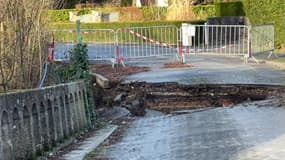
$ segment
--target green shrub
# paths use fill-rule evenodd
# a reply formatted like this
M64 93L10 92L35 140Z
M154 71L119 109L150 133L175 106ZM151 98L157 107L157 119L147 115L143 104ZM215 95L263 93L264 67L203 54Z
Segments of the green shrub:
M91 12L91 9L62 9L60 10L46 10L45 9L44 14L49 15L47 16L51 19L49 20L54 23L55 22L68 22L69 20L69 12L77 12L77 16L88 14L92 13ZM94 10L96 10L95 8Z
M88 58L87 51L88 53L87 45L85 44L77 44L74 48L69 51L70 57L70 76L71 80L78 80L87 78L87 77L89 74L89 69Z
M181 27L181 23L203 24L204 24L205 21L155 21L153 22L121 22L103 23L81 23L81 29L116 29L128 27L140 27L155 26L170 25L174 25L178 27ZM74 29L76 29L76 24L74 23L53 23L50 25L50 29L53 30Z
M195 5L197 6L193 6L192 9L193 12L198 19L205 19L209 17L212 17L216 15L216 10L214 5Z
M123 7L132 6L132 1L134 0L121 0L121 6Z
M85 10L81 10L77 12L77 16L79 16L89 14L91 13L91 10L89 9L83 9Z
M245 16L245 13L243 3L239 1L235 1L237 2L227 2L215 3L216 16Z
M78 43L69 52L70 56L70 60L68 64L65 66L59 65L58 68L57 72L62 74L64 76L63 78L64 82L68 82L81 80L85 80L85 81L87 85L87 102L85 105L86 113L85 111L86 116L89 120L90 118L91 126L89 123L89 128L90 126L91 128L95 121L96 115L94 110L95 106L93 97L93 83L91 83L91 80L89 76L89 69L88 56L87 51L88 53L87 45Z
M49 16L51 22L62 22L69 21L69 12L73 10L63 9L65 10L48 10L44 11L44 14L48 15L48 18Z
M141 9L143 14L144 20L147 21L161 20L165 20L166 19L167 7L142 7Z
M127 13L133 14L132 12L128 12L128 10L131 8L129 7L113 8L109 8L95 7L97 8L87 9L73 9L53 10L47 10L43 13L46 14L50 17L50 21L54 23L57 22L68 22L69 20L69 12L79 12L76 14L81 15L87 14L90 13L92 9L93 10L103 13L118 12L119 12L120 16L120 17L125 15ZM167 8L165 7L143 7L136 10L139 12L141 12L143 18L135 19L138 21L144 21L165 20L167 12Z
M275 47L278 48L285 44L285 30L283 29L285 25L285 20L284 11L285 1L283 0L270 0L272 1L266 0L243 0L231 2L218 2L218 0L216 0L215 7L217 16L244 16L248 17L250 22L252 25L261 24L274 24L275 28Z
M284 9L285 4L285 0L270 0L272 1L266 0L242 0L246 16L248 17L252 25L253 24L274 24L275 28L275 47L278 48L285 44L285 32L284 28L285 24L285 18L284 14L285 8Z

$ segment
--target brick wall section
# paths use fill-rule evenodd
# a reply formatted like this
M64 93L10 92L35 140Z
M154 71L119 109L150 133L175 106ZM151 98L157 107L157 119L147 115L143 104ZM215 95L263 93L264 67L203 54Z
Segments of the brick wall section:
M0 155L0 160L21 159L30 159L37 153L55 146L55 144L63 140L63 139L88 126L89 121L88 110L86 110L87 106L87 95L85 82L81 81L79 82L69 83L45 88L11 93L0 96Z

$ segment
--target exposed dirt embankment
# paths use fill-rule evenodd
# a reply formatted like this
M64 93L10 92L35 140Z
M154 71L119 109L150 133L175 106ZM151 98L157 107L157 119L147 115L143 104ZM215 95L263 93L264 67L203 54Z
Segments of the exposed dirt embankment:
M149 71L149 68L145 67L128 66L124 67L120 66L115 66L114 69L110 63L109 65L103 64L94 64L90 66L92 72L100 74L109 79L109 80L113 82L117 82L121 80L124 76L130 75L136 73L142 72Z
M285 87L281 86L259 85L223 84L188 85L183 85L175 83L154 83L134 82L136 83L123 84L119 84L114 88L106 90L101 90L100 93L104 93L104 97L99 98L101 102L110 106L121 106L126 108L131 111L134 115L144 115L143 108L148 108L162 111L168 113L172 111L186 109L193 109L209 107L226 107L245 102L275 98L282 103L281 98L285 90ZM104 98L109 100L104 102Z

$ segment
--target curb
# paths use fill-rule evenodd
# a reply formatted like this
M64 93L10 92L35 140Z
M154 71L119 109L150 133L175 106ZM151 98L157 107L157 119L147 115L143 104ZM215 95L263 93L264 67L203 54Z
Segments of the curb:
M88 154L94 150L95 149L109 137L118 127L117 125L109 125L99 130L91 137L82 142L81 142L80 146L76 149L71 151L72 152L67 153L64 155L62 157L63 160L83 160L87 154Z
M105 77L99 74L95 73L88 73L95 78L95 80L96 84L97 84L101 87L105 89L109 89L110 88L110 84L109 80Z

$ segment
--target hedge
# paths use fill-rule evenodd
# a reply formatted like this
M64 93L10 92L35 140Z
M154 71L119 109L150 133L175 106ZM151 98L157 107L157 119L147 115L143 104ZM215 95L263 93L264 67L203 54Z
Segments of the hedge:
M119 8L119 7L110 8L96 7L97 8L87 9L72 9L52 10L48 10L44 11L44 14L48 15L49 18L50 16L50 21L53 22L68 22L69 20L69 12L77 12L81 15L83 14L90 13L91 10L95 10L102 13L119 12L121 21L122 20L127 21L137 20L135 21L164 21L166 18L168 9L166 8L168 7L143 7L139 8L133 7L123 7ZM215 14L215 9L214 5L198 5L193 7L192 6L193 13L196 15L195 19L205 19L210 16L214 16ZM127 18L130 17L129 19Z
M250 20L251 24L266 24L271 23L275 25L275 44L276 48L285 47L285 29L284 31L285 23L285 15L284 17L285 9L285 1L283 0L242 0L243 3L246 15Z
M130 14L139 14L137 13L142 14L142 17L138 17L138 16L139 15L134 15L132 16L137 16L136 20L141 21L146 21L161 20L165 20L166 15L167 11L167 8L163 7L145 7L139 8L129 7L125 7L117 8L119 7L112 8L108 8L96 7L98 8L86 9L72 9L52 10L47 10L43 13L46 14L50 17L50 21L53 22L68 22L69 20L69 12L75 12L82 13L79 15L87 14L91 12L91 10L94 10L103 13L115 12L119 12L120 13L120 17L123 18L129 13Z
M146 21L162 20L165 20L166 18L167 11L167 7L142 7L141 10L143 14L143 20Z
M278 49L282 46L285 47L285 30L283 29L285 25L285 18L284 14L285 8L285 0L241 0L227 3L221 2L218 3L218 0L216 0L215 5L200 5L192 7L193 12L197 19L205 19L210 16L247 16L252 24L266 24L271 23L275 25L275 44ZM112 28L114 29L124 27L148 26L159 25L174 25L179 26L180 22L170 22L160 21L158 22L143 22L133 23L129 22L119 23L114 23L82 24L82 28L90 29L93 28ZM137 12L132 13L131 11L130 14L142 13L142 17L140 17L139 21L143 21L164 20L167 12L167 8L147 7L143 7L139 9L135 8L131 8ZM50 10L46 11L48 15L50 15L52 22L67 22L69 19L69 11L80 11L82 10L71 9L69 10ZM126 12L130 8L124 7L122 8L95 8L94 10L101 12L119 12L124 16L122 17L127 17ZM75 29L75 24L71 23L66 23L60 24L54 23L50 25L52 29ZM135 19L140 16L135 15ZM89 9L85 9L87 13Z
M69 12L74 10L65 9L61 9L63 10L48 10L44 11L44 15L48 15L48 18L49 16L51 22L62 22L69 21Z
M195 5L197 6L193 6L192 9L193 13L195 14L196 18L201 19L206 19L208 17L212 17L216 15L216 9L214 5Z
M239 1L235 2L227 2L215 3L215 6L216 16L220 17L223 16L245 16L245 13L243 3Z
M275 46L276 48L285 47L285 32L284 28L285 24L285 18L284 14L285 10L285 1L283 0L242 0L238 1L225 3L215 3L216 13L217 11L217 16L245 16L249 18L250 22L252 25L259 24L274 24L275 26Z
M180 27L182 22L183 23L202 24L204 24L205 21L156 21L152 22L121 22L103 23L82 23L81 25L81 29L117 29L127 27L141 27L152 26L171 25L176 25L174 26ZM54 30L71 29L76 29L76 24L74 23L54 23L50 24L50 29Z
M69 20L69 12L77 12L81 15L90 13L92 9L93 10L94 10L105 13L106 12L120 12L120 8L107 8L97 7L99 8L89 9L70 9L52 10L45 10L44 13L45 14L49 17L51 22L68 22Z

